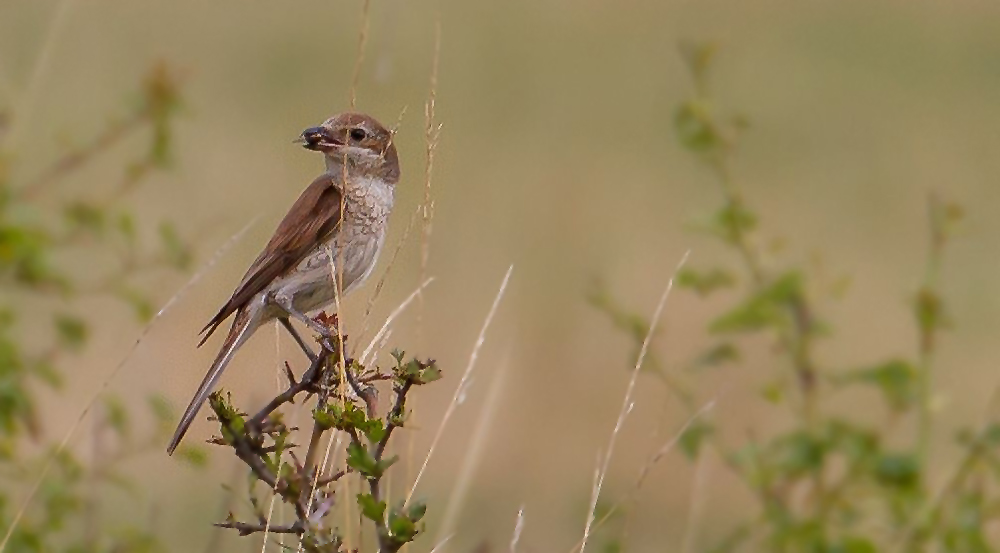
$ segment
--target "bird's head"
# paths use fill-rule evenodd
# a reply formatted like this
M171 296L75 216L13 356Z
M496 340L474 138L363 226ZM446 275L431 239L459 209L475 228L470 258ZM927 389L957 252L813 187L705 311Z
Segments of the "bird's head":
M328 161L328 168L346 167L384 178L394 184L399 179L399 164L392 133L376 120L368 115L356 113L342 113L327 120L319 126L305 129L296 141L300 143L307 149L324 153Z

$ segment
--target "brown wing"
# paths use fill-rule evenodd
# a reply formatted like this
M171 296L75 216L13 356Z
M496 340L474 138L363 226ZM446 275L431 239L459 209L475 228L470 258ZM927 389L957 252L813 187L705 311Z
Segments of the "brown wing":
M243 306L277 277L281 276L294 267L319 244L324 241L339 226L341 218L342 196L338 186L340 175L324 174L313 181L303 192L280 223L268 244L248 270L242 281L228 301L201 331L205 334L199 345L203 344L223 321Z

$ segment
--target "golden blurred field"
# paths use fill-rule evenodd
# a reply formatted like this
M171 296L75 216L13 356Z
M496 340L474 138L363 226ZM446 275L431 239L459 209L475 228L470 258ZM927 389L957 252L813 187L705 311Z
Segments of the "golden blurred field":
M513 279L487 338L472 384L418 490L431 504L431 526L414 550L432 547L491 388L501 387L448 550L469 551L483 541L505 551L519 507L525 506L524 552L567 552L581 536L597 455L605 448L627 383L634 345L585 300L589 285L599 278L627 308L648 315L685 250L693 266L736 265L736 257L689 227L719 204L708 173L677 145L672 128L672 112L692 86L675 47L683 39L717 39L721 48L712 83L715 96L751 120L733 169L761 218L774 263L813 266L831 283L848 274L852 283L842 299L815 291L836 332L819 349L830 370L911 351L915 339L906 302L923 274L926 194L933 189L966 206L968 222L947 259L944 284L956 328L942 341L934 384L942 417L934 441L950 440L949 421L977 421L996 383L1000 217L1000 5L989 2L596 1L418 2L374 1L357 107L391 124L405 110L397 143L404 164L388 253L424 196L424 114L438 18L442 29L436 115L444 126L433 179L435 211L428 272L437 279L426 292L421 329L412 309L389 343L439 360L447 378L417 396L414 451L426 450L505 270L513 263ZM149 331L110 388L117 391L158 390L182 407L216 351L218 339L196 350L196 333L234 286L285 210L321 167L316 156L290 143L302 129L346 108L358 39L361 2L139 2L22 0L0 3L0 107L14 108L19 178L33 174L69 143L84 141L123 105L150 64L163 59L183 71L185 108L178 127L176 164L128 198L142 218L174 220L183 237L196 241L199 265L251 220L258 221ZM717 528L752 508L745 489L711 458L699 470L675 453L657 466L642 493L628 534L631 551L679 551L688 531L697 547L708 545ZM208 542L234 463L219 450L206 471L192 471L156 450L135 463L156 521L174 551L199 551ZM55 405L42 424L56 436L72 424L84 403L131 348L141 330L115 302L94 300L91 306L102 322L90 348L72 363L65 396L46 395ZM700 399L719 397L715 417L733 444L783 425L785 412L760 400L761 376L776 360L759 339L747 363L696 378ZM648 455L677 431L686 415L655 378L644 374L603 492L611 500L625 493ZM709 343L704 327L726 302L675 290L652 348L663 368L678 372ZM240 398L261 398L274 387L277 362L294 353L292 342L261 331L233 364L223 383ZM420 256L416 229L389 274L372 318L379 323L417 285ZM38 209L67 191L99 191L116 177L128 145L39 198ZM171 274L148 279L159 303L167 301L189 276ZM359 324L373 281L348 301L345 325ZM259 538L225 537L227 552L259 549ZM107 510L136 516L130 496L114 497ZM209 424L199 421L188 439L208 438ZM86 422L73 445L86 456ZM701 485L691 523L692 482ZM865 403L841 406L864 415Z

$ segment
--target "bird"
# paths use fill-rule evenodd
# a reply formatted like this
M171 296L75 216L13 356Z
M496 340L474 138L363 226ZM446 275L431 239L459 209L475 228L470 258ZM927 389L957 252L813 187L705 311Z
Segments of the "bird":
M295 335L288 318L296 318L321 335L329 337L329 330L306 315L327 307L334 302L347 295L363 283L372 273L385 241L388 220L393 206L395 187L400 177L399 159L393 140L393 133L370 115L347 112L330 118L318 126L305 129L295 141L307 149L324 153L325 171L307 186L278 225L274 233L227 301L203 328L199 347L232 315L233 320L225 341L181 418L167 449L168 455L174 452L237 350L265 323L278 319Z

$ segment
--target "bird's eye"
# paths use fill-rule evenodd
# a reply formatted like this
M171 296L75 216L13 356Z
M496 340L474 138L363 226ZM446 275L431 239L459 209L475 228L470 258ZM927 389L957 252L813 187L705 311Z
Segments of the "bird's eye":
M359 128L354 128L356 129L351 129L350 134L351 139L358 141L364 140L367 136L367 134L364 130Z

